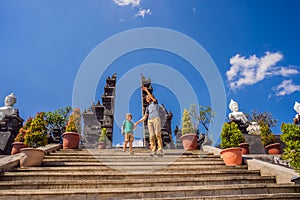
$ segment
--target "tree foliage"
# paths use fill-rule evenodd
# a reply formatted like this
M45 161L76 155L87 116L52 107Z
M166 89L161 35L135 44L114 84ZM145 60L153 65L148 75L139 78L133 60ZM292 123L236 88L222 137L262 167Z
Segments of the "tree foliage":
M70 113L72 110L73 109L69 106L67 106L67 107L56 110L53 112L46 112L45 114L46 120L48 124L48 129L52 130L56 128L56 129L60 129L60 130L64 129L68 121Z
M273 117L271 113L267 112L264 112L260 113L254 110L254 111L251 112L251 114L247 114L247 119L248 117L249 121L257 122L260 125L267 125L268 127L272 127L276 126L276 125L278 121L278 120Z
M196 104L192 104L189 109L189 113L190 117L194 119L194 127L197 127L197 129L201 128L198 126L202 126L205 130L207 134L209 130L209 125L212 123L212 119L215 117L216 113L212 110L210 106L204 106L200 105L199 107L199 111L197 111L197 106Z

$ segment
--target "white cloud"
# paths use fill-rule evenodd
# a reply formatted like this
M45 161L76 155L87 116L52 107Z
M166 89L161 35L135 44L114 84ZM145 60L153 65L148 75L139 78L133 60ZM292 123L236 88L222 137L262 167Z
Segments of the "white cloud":
M294 85L292 81L293 80L283 80L281 84L274 88L273 87L274 92L275 90L276 96L283 96L288 95L295 92L300 91L300 85Z
M114 0L114 2L116 5L124 7L125 6L129 6L131 5L133 10L136 12L135 17L140 17L144 18L147 15L151 15L152 13L150 9L148 8L149 9L142 8L141 4L141 0ZM120 21L118 22L122 22L124 21Z
M247 58L238 54L230 58L230 62L231 66L229 70L226 73L228 82L229 82L230 89L238 89L244 86L256 84L258 82L268 77L279 75L286 77L300 73L298 70L290 68L276 66L277 63L283 59L283 55L277 51L276 53L266 52L264 56L260 57L260 58L255 55L253 55Z
M144 18L146 14L147 15L151 15L152 14L150 9L141 9L135 14L135 18L136 17L140 16Z
M131 4L133 8L134 7L138 7L140 4L140 0L114 0L115 4L117 4L119 6L127 6Z

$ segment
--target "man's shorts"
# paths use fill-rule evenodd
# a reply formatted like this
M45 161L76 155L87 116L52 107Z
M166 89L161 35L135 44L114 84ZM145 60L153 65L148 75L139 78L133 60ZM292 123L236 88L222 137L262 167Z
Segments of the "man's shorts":
M129 132L127 133L125 133L125 142L131 141L130 142L134 141L134 137L133 133Z

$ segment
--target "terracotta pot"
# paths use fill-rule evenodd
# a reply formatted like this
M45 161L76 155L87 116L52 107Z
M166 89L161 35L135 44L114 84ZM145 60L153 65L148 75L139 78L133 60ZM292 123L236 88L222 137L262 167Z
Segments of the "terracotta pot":
M77 149L79 145L80 138L78 133L76 132L66 132L62 134L63 140L63 149Z
M248 143L243 143L239 144L239 145L242 150L242 154L250 154L249 145Z
M12 142L12 146L11 155L13 155L21 152L20 149L24 148L27 146L23 143L25 142L14 142L13 144Z
M228 148L221 151L220 153L224 161L224 162L227 166L231 166L240 165L242 164L242 149L238 147L234 147L232 148Z
M267 149L268 154L279 154L283 153L281 151L281 144L279 143L275 143L265 146L266 151Z
M197 147L197 135L195 134L185 134L181 136L180 139L181 139L183 144L184 150L195 150Z
M41 165L44 157L45 156L45 152L43 150L34 148L23 148L19 151L21 151L23 155L20 160L20 166L23 167L37 167Z
M106 149L106 142L98 142L98 149Z

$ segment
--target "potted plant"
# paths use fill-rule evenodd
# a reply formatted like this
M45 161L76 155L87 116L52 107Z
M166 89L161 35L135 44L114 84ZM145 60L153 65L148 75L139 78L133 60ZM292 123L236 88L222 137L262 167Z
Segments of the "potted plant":
M21 167L25 167L40 166L45 155L44 151L40 149L37 149L37 147L45 146L47 144L48 140L47 131L47 127L46 129L47 124L44 117L44 112L40 112L36 114L36 115L32 120L29 127L28 128L24 137L24 144L29 147L27 148L22 148L21 151L24 155L20 160L20 165Z
M108 139L107 136L107 130L106 128L102 128L102 129L98 142L98 149L106 149L106 143Z
M286 147L284 149L283 155L283 159L291 160L290 161L290 165L296 169L296 170L300 170L300 126L298 126L294 124L287 124L283 123L281 126L281 130L283 134L281 134L281 140L285 143Z
M32 117L29 117L25 123L22 128L20 128L19 132L14 140L14 142L12 144L12 148L11 155L13 155L22 152L19 150L23 148L27 146L24 143L24 138L27 131L30 126L31 123L33 119Z
M50 112L45 113L46 119L48 125L47 127L49 135L50 135L49 142L60 143L62 143L62 139L61 135L65 132L67 121L68 123L69 116L72 109L70 106L67 106L67 107L56 110L54 112L48 111Z
M263 145L264 145L267 152L267 153L272 154L281 154L281 147L280 143L276 143L276 139L274 134L272 132L270 128L267 124L262 123L260 124L261 136L261 140Z
M219 153L221 154L225 164L228 165L241 165L242 163L242 150L239 146L239 144L245 142L245 139L242 133L239 129L237 124L233 122L229 123L224 123L223 128L222 126L221 141L221 147L225 150L223 150Z
M66 132L62 134L63 140L63 149L77 149L79 145L80 137L79 132L81 132L81 117L80 110L79 108L75 108L69 117L68 124L67 122L66 128Z
M197 134L194 133L196 132L194 127L192 124L191 119L187 110L185 108L184 110L182 120L182 128L181 133L182 131L182 136L179 138L181 139L183 144L184 150L195 150L197 147Z

